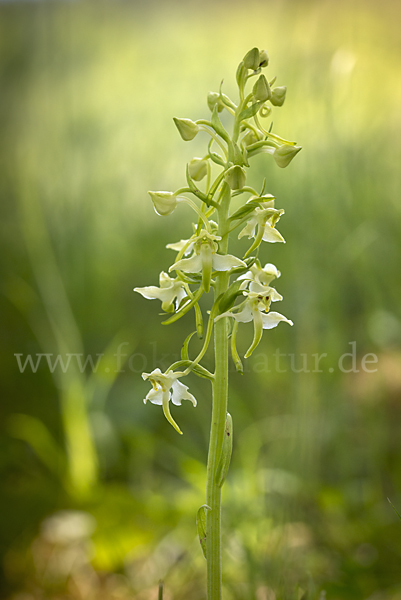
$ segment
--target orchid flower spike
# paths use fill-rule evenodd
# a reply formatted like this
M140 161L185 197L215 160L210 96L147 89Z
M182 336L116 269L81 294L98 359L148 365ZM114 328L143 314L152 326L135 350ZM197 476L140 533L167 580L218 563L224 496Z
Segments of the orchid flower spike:
M158 299L162 301L162 309L166 312L174 312L174 307L173 303L176 299L176 308L177 310L181 302L186 295L186 293L183 282L178 279L173 279L166 273L162 271L160 274L159 279L160 287L152 286L134 288L134 291L138 292L144 297L148 299Z
M169 423L173 426L178 433L182 434L182 432L177 424L172 417L170 412L169 405L170 400L177 406L181 405L182 399L187 399L191 401L194 407L198 404L194 396L188 392L188 387L181 383L178 379L179 374L172 372L161 373L161 369L157 368L150 373L142 373L142 379L150 381L153 387L144 399L145 405L148 400L153 404L162 405L164 414Z
M221 240L221 237L212 234L203 229L193 240L194 253L192 257L179 260L170 267L169 271L176 270L180 270L187 273L195 273L202 272L202 279L205 292L208 292L210 288L212 269L219 271L227 271L233 268L240 267L247 267L245 262L230 254L224 255L217 254L218 246L217 242Z

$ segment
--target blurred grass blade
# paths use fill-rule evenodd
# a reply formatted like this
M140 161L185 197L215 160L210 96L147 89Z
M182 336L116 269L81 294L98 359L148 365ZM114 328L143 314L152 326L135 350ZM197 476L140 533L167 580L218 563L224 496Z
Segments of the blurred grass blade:
M390 504L400 520L401 520L401 516L399 512L397 510L393 504L390 500L391 499L387 498Z

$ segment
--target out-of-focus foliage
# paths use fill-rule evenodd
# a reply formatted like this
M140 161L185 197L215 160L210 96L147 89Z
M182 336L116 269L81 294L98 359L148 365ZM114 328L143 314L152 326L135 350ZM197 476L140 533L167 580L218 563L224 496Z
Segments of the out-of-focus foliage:
M179 408L184 435L179 438L156 408L141 403L148 388L139 373L170 364L192 326L188 317L168 328L160 326L159 305L132 294L132 287L156 284L159 271L172 261L164 245L186 236L185 208L164 219L154 214L147 189L176 189L184 183L185 163L202 150L197 140L186 146L177 135L172 117L207 117L206 92L218 89L222 77L228 94L234 92L234 69L249 47L266 47L270 56L269 72L289 89L284 107L275 111L273 130L294 134L304 149L287 170L279 170L267 156L255 157L255 181L266 175L267 188L287 211L280 224L287 246L265 248L262 257L282 270L283 310L296 326L269 331L241 377L232 370L230 406L235 432L233 462L224 488L225 598L259 600L317 598L324 589L328 599L400 600L401 525L386 498L401 509L401 329L400 296L401 207L399 189L401 122L401 11L396 2L297 1L229 3L93 2L13 2L0 5L0 87L1 293L2 429L0 510L2 517L1 551L3 596L20 600L43 598L156 598L158 579L165 579L165 599L204 599L204 560L196 538L195 514L204 501L205 469L210 412L209 384L192 377L190 385L199 405ZM358 372L342 372L338 365L340 355L354 352ZM38 353L44 354L35 374L28 364L22 373L14 354L24 363L29 353L36 363ZM72 354L68 368L49 369L59 353L64 362ZM370 352L378 356L378 363L365 363L364 371L361 360ZM241 325L243 350L253 333ZM98 369L78 363L90 354ZM350 355L342 363L347 370L353 366ZM316 369L315 355L325 354Z

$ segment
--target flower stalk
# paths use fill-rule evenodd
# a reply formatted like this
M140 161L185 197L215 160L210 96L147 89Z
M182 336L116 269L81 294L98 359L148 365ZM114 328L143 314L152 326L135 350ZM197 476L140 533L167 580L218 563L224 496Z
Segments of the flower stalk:
M284 211L274 207L275 197L265 193L265 180L260 193L245 183L250 159L261 152L272 155L277 165L282 168L287 166L301 149L293 142L288 142L260 124L259 118L270 118L272 106L281 107L286 99L286 87L274 87L275 77L269 81L261 71L270 64L266 51L253 48L247 53L237 69L239 100L237 104L220 91L208 93L207 103L212 113L210 119L173 119L184 142L190 141L201 132L207 132L211 138L203 158L193 158L186 167L187 185L174 192L149 192L157 214L167 219L182 204L188 204L196 213L196 222L192 223L192 235L187 239L167 245L178 253L168 272L175 272L175 279L162 270L159 287L151 286L134 289L145 298L161 300L164 312L170 317L162 323L169 325L194 309L194 331L188 335L182 347L181 358L164 373L157 369L142 376L153 385L143 401L161 405L168 421L179 434L183 433L170 412L170 402L178 407L184 398L196 406L196 399L178 379L192 374L208 379L212 385L212 410L207 469L206 503L198 511L197 524L201 547L207 562L207 600L222 600L221 497L221 491L229 466L232 448L232 419L228 412L229 345L237 372L244 372L236 344L239 324L253 322L254 339L243 358L248 358L259 344L264 330L277 326L282 321L292 325L292 321L279 313L270 310L271 302L281 301L282 297L270 283L281 275L276 266L268 262L263 269L258 259L259 248L264 243L285 242L275 225ZM238 229L238 238L253 239L240 257L229 254L229 236ZM215 373L210 373L201 363L213 339ZM203 340L203 347L195 358L190 359L189 344L195 333ZM200 298L213 292L213 302L207 317L202 314ZM233 119L231 134L223 125L218 114L225 110ZM245 196L241 206L232 211L232 204ZM248 79L253 86L251 91L246 91ZM194 199L183 197L183 193L192 194ZM214 143L222 156L213 151Z

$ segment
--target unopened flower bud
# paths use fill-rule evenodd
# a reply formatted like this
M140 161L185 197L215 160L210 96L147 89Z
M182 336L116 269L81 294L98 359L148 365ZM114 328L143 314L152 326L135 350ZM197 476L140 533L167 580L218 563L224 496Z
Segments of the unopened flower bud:
M254 47L256 48L251 49L245 56L243 60L244 65L247 69L256 70L259 68L260 60L260 54L258 48Z
M267 50L261 50L259 56L259 66L262 68L267 67L269 62L269 57L266 51Z
M274 151L273 156L278 166L284 169L292 160L301 149L301 147L297 146L292 146L284 144L278 148Z
M148 191L149 194L152 200L156 213L162 216L167 216L173 212L177 204L177 196L173 192L165 191L160 191L156 192Z
M200 181L206 176L208 163L207 160L199 158L194 158L189 162L188 167L188 171L191 178L196 181Z
M238 85L240 89L243 89L245 85L246 81L247 74L247 70L245 66L243 61L241 61L241 62L238 66L236 74L236 80Z
M174 121L181 136L184 141L190 141L196 136L200 129L198 125L190 119L184 118L174 118Z
M214 107L217 103L218 111L219 112L221 112L224 108L224 103L221 101L220 94L216 92L209 92L207 98L207 103L209 108L212 113L214 108Z
M234 165L227 170L224 177L230 188L234 190L240 189L244 187L246 179L246 174L244 169L238 165Z
M268 82L265 76L262 73L257 80L253 88L253 93L254 97L257 101L261 101L263 102L268 100L272 97L272 93Z
M272 95L270 99L270 101L274 106L278 106L279 107L283 105L286 97L286 93L287 89L286 86L280 86L282 87L277 87L272 90Z

